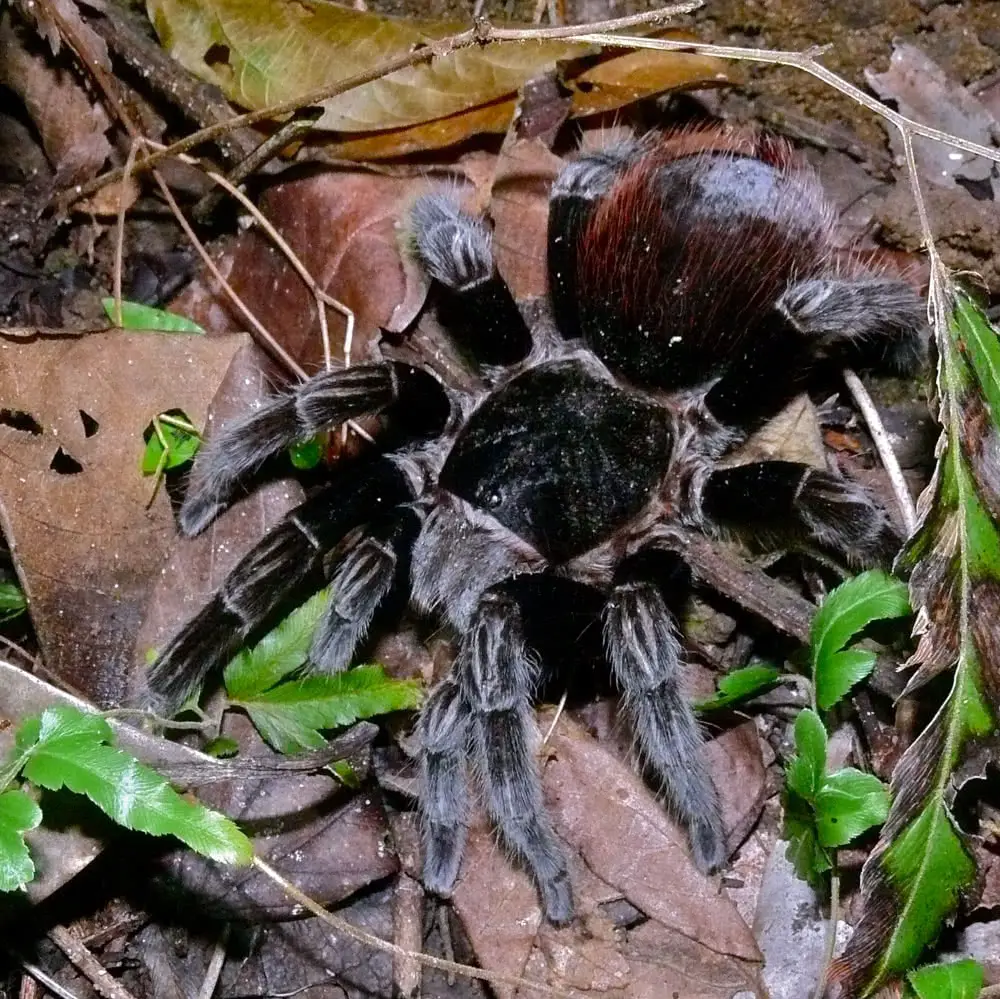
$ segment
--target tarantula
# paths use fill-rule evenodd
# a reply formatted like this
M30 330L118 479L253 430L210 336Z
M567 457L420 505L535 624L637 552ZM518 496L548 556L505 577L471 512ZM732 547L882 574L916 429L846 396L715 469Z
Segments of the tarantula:
M426 884L446 896L458 876L467 829L467 762L500 837L532 873L548 920L564 924L574 914L569 867L543 806L531 701L548 667L528 641L525 623L548 589L571 583L597 598L604 654L642 758L688 832L695 862L707 873L728 859L718 796L703 758L698 725L682 693L682 651L674 615L685 591L683 564L666 543L678 524L712 530L744 528L773 537L799 536L862 565L888 558L896 539L887 517L862 488L837 474L788 461L719 464L747 434L779 411L822 363L884 365L907 371L918 361L926 311L918 295L901 281L867 270L855 255L835 248L833 213L814 174L778 138L722 127L649 137L583 156L565 167L552 187L547 239L552 324L530 330L494 262L489 226L463 212L450 192L430 192L415 202L408 218L412 250L435 284L439 315L477 377L475 390L448 384L427 368L389 359L322 373L215 435L198 458L179 518L183 532L197 535L237 496L248 476L289 445L349 419L383 413L388 427L380 452L333 471L333 481L292 512L239 563L209 603L164 649L147 678L160 709L176 707L209 670L227 661L294 591L327 574L333 596L311 647L313 669L346 669L389 593L404 593L412 606L449 624L460 641L452 671L432 691L420 718Z

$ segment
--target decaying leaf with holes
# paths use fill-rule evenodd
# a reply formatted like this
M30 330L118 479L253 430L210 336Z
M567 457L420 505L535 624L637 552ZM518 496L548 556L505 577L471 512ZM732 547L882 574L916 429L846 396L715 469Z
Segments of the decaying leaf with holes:
M918 666L907 689L911 692L944 670L954 669L951 691L933 719L896 766L892 782L893 803L879 843L865 867L862 882L864 910L845 954L832 966L827 999L871 994L879 984L910 969L934 940L976 874L974 861L950 808L953 791L950 779L968 743L995 733L1000 690L1000 650L997 623L1000 613L1000 380L1000 345L996 332L973 302L961 292L951 291L951 322L937 331L939 416L943 429L934 479L920 500L921 525L899 558L899 568L910 573L910 598L918 614L915 630L921 641L910 663Z
M0 396L6 408L0 410L0 522L11 548L47 667L70 688L106 706L118 702L124 693L135 642L149 593L176 538L169 498L162 492L147 511L151 483L140 472L144 430L155 415L181 407L200 427L216 390L238 355L250 345L244 336L214 338L109 332L79 339L0 342Z

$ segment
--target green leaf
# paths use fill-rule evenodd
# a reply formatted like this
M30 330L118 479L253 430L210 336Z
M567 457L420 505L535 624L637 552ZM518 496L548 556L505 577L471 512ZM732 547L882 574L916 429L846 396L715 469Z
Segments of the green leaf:
M822 846L829 848L844 846L871 827L884 822L889 810L889 793L885 785L876 776L851 768L846 768L831 774L827 775L815 798L815 811L818 839Z
M928 965L910 972L907 977L909 982L919 999L977 999L983 987L984 981L983 967L975 960L967 959L944 964Z
M784 799L784 838L789 841L785 856L793 865L798 877L817 886L821 877L832 868L832 861L828 852L819 842L816 829L815 818L811 805L798 795L791 791L786 791Z
M789 789L811 804L822 786L826 765L827 735L822 722L818 715L810 709L803 709L797 717L794 728L794 734L797 754L790 759L786 768L786 781Z
M919 643L911 662L919 667L909 678L908 694L954 666L953 686L944 704L899 761L892 778L893 803L880 842L861 874L863 914L843 955L830 967L830 988L844 995L872 995L884 981L908 972L936 937L976 874L974 861L949 811L953 774L970 739L988 737L996 732L995 706L1000 700L1000 644L996 639L1000 610L1000 343L995 329L968 296L946 283L943 292L953 311L947 322L935 324L938 365L939 418L943 431L934 478L919 503L921 522L897 561L897 570L910 575L910 604L917 612Z
M253 848L244 834L227 818L177 794L163 777L114 746L112 729L102 717L67 707L48 708L39 719L22 724L17 743L28 753L22 772L30 782L51 790L68 789L87 797L120 825L155 835L174 835L196 851L223 863L250 863Z
M903 616L910 613L907 586L881 570L870 570L846 581L829 594L814 617L811 629L811 657L817 704L824 710L830 710L853 686L870 673L876 658L873 652L842 649L850 639L876 620Z
M244 649L231 660L224 672L224 681L228 697L235 701L252 700L305 664L315 630L329 603L331 591L327 588L316 594L291 613L251 649Z
M761 664L752 664L743 668L735 670L721 677L717 684L717 691L713 696L694 705L696 711L703 712L718 710L772 688L776 683L780 682L780 671L773 666Z
M191 461L200 449L202 442L201 437L182 428L160 421L160 431L167 446L167 458L162 467L162 471L168 471L181 466ZM146 445L141 462L142 475L154 475L159 468L164 451L164 447L151 422L144 433ZM177 416L190 424L190 421L182 411L172 410L169 415Z
M24 839L25 832L38 826L41 822L42 814L38 806L27 794L19 790L10 790L0 794L0 892L9 892L22 888L34 878L35 869Z
M885 868L894 882L905 887L904 906L880 962L888 970L897 974L914 965L926 947L936 939L943 921L957 905L961 887L970 884L975 875L975 864L963 843L950 815L942 804L937 803L923 812L891 845L884 858Z
M24 613L27 607L27 602L23 592L14 582L0 582L0 622L8 621Z
M284 754L320 748L326 743L318 730L343 727L365 718L418 706L421 698L419 681L391 679L380 666L361 666L347 672L334 675L314 675L290 681L249 698L231 699L247 711L261 735L274 748Z
M234 739L227 736L219 736L209 741L205 746L203 750L206 754L215 758L224 759L235 757L239 752L239 743Z
M354 769L348 761L344 760L339 760L330 764L330 768L338 780L347 787L353 789L358 789L361 785L360 781Z
M296 469L305 470L310 470L316 467L322 462L326 450L327 434L321 433L301 442L296 443L288 449L291 462Z
M115 299L111 297L102 298L102 304L110 320L122 328L134 331L154 331L204 335L205 330L189 318L163 310L125 300L121 304L121 322L116 314Z

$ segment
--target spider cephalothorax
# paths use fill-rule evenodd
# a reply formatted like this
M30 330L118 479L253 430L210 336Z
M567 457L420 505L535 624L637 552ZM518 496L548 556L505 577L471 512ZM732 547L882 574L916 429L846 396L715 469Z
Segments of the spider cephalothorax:
M495 266L486 222L464 214L448 193L429 193L415 204L409 218L413 252L436 283L439 314L476 376L459 389L418 366L387 360L321 374L216 435L198 459L180 520L185 533L198 533L233 500L247 476L288 445L348 419L381 412L390 430L380 453L336 472L332 483L297 509L242 560L206 608L173 639L150 671L150 688L162 707L176 706L205 674L233 654L296 590L328 572L333 597L312 646L312 668L333 671L347 668L379 607L393 590L455 630L459 649L452 671L431 693L420 718L427 887L447 894L458 876L467 824L467 763L502 839L526 864L539 888L546 917L559 923L572 917L568 862L543 809L531 703L548 665L528 643L526 622L548 591L575 585L596 599L606 660L647 768L689 831L694 857L704 871L719 866L728 856L718 798L702 757L699 730L681 691L682 655L673 613L684 592L685 568L665 543L672 525L736 528L815 542L860 565L887 557L895 540L885 514L860 487L831 472L781 460L721 466L716 462L801 390L818 363L884 363L904 370L917 360L925 309L907 284L870 272L832 243L833 217L816 179L784 142L745 131L712 129L631 143L577 159L563 170L552 189L548 243L552 326L529 330Z

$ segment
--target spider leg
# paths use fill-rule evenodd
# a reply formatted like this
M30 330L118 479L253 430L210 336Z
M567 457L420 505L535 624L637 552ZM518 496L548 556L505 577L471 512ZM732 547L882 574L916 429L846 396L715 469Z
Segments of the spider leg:
M466 766L468 738L468 708L455 681L447 678L435 688L421 714L419 724L422 749L420 760L422 783L421 805L424 848L424 882L428 890L443 896L451 895L458 874L465 845L468 823L468 802Z
M315 581L319 589L324 555L350 530L372 520L373 514L413 500L413 489L407 476L388 459L380 458L340 474L334 483L289 513L285 519L242 558L210 601L163 649L147 675L150 698L162 714L175 711L211 670L226 663L266 619L288 599Z
M777 308L793 326L815 344L817 349L835 357L844 364L880 367L905 374L916 371L924 355L927 320L926 303L910 286L898 279L873 276L866 279L847 280L836 278L806 280L793 283L778 300Z
M415 201L410 213L413 250L425 270L440 286L439 313L442 323L479 365L506 366L523 360L532 348L531 334L505 281L496 269L492 246L492 233L484 219L463 213L452 191L437 191Z
M469 750L487 809L504 843L523 860L538 885L546 918L557 924L567 923L573 916L572 892L566 859L546 815L535 751L537 736L531 702L537 671L524 643L520 610L515 600L500 587L494 587L482 595L462 643L455 669L463 701L469 714Z
M815 279L792 283L782 294L764 322L704 398L708 408L723 424L751 429L777 413L797 393L804 390L817 363L835 361L840 365L882 368L905 373L915 371L925 353L926 307L920 296L901 280L873 277L867 280Z
M179 518L182 531L188 535L197 535L232 502L243 480L261 467L265 461L296 442L305 440L322 430L360 416L375 414L397 407L405 413L407 428L414 438L439 434L447 418L449 406L439 382L429 373L406 364L387 362L326 371L308 380L289 393L268 401L259 410L230 424L211 438L198 456Z
M422 516L413 506L397 507L383 523L366 526L361 540L337 563L330 576L331 600L315 633L310 653L310 661L324 672L337 672L347 668L353 658L357 645L364 639L375 613L393 587L408 577L410 551L422 524Z
M877 505L863 488L848 480L804 464L784 461L764 461L712 471L702 489L701 508L705 516L719 524L735 527L751 526L780 538L798 534L844 554L851 563L861 566L887 563L900 545L884 510Z
M639 562L653 553L662 564L657 576L667 580L668 591L683 586L689 574L678 557L670 553L660 552L636 555L619 568L619 581L612 589L603 612L605 649L644 762L659 778L677 816L688 829L694 859L701 870L709 872L724 864L727 854L719 797L705 762L702 738L696 718L682 690L682 651L672 616L660 587L648 579Z
M640 142L620 144L580 158L562 170L551 188L548 227L548 252L549 293L556 324L565 339L580 338L581 332L578 305L579 300L577 255L583 233L598 204L624 170L640 155L644 147Z

